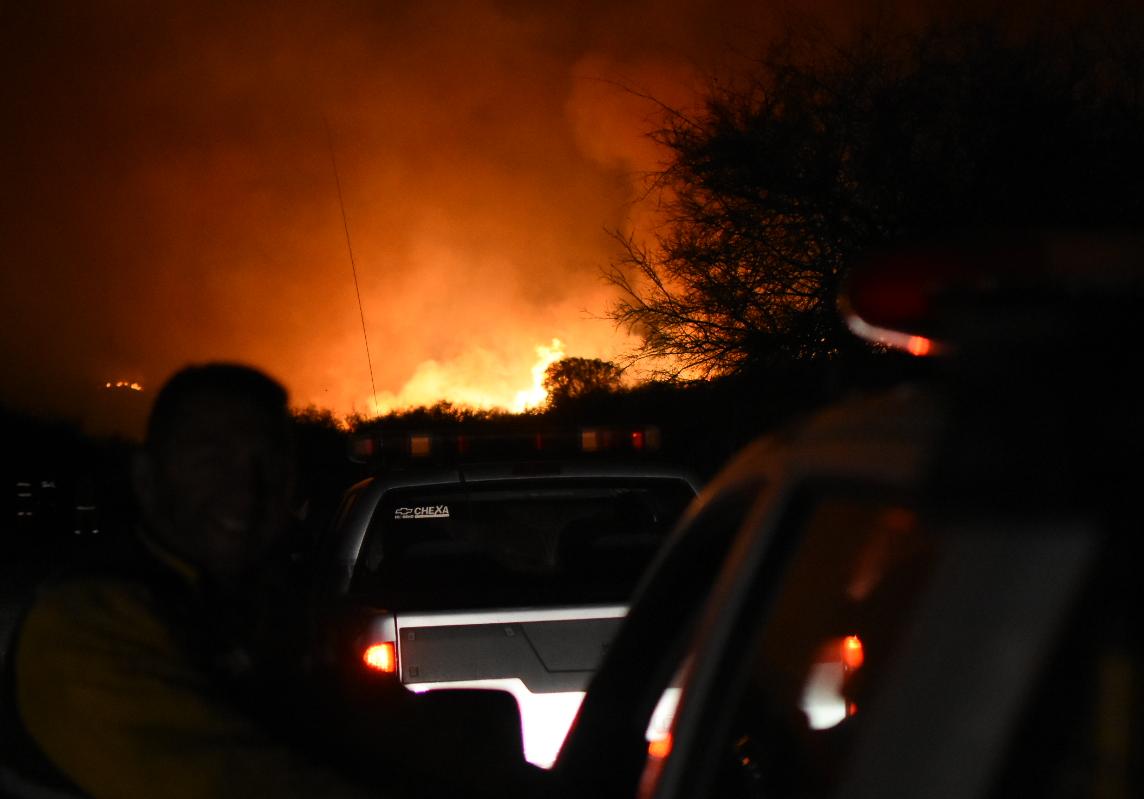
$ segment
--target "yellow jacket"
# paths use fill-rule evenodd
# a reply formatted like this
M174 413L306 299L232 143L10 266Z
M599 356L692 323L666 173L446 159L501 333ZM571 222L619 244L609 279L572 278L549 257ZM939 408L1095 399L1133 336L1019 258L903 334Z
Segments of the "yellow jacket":
M74 577L44 587L26 617L14 645L15 708L26 732L50 762L94 799L202 799L206 797L344 797L367 795L359 788L287 745L227 701L195 657L168 608L161 588L153 581L115 572ZM192 590L194 572L151 545L152 555Z

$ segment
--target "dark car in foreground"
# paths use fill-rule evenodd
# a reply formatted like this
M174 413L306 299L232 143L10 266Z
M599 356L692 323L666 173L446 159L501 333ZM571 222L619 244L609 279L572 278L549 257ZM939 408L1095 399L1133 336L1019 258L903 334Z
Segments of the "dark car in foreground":
M1142 651L1139 508L1144 412L1132 379L1142 338L1139 286L1139 260L1118 261L1118 276L1074 246L1065 259L1048 242L1035 261L999 264L986 258L894 259L857 276L851 290L850 323L865 335L918 352L941 353L931 376L899 389L842 403L747 448L700 494L641 590L588 692L551 777L566 795L612 797L838 797L1137 796L1142 790Z

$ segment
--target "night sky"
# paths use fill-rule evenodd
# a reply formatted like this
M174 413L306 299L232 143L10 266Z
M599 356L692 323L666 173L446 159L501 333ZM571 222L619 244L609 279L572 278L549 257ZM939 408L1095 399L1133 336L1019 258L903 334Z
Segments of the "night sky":
M0 333L4 355L0 404L75 419L95 430L107 425L107 381L138 381L146 393L186 362L231 358L263 367L286 383L297 406L313 403L342 413L373 410L361 328L324 120L332 133L357 268L381 408L448 399L480 405L518 406L537 366L560 354L611 358L631 345L605 318L613 291L600 277L616 246L606 232L646 224L642 176L662 158L644 135L657 125L657 108L618 83L686 109L712 73L740 68L791 22L843 29L886 4L808 4L675 2L276 2L137 2L4 4L1 226Z

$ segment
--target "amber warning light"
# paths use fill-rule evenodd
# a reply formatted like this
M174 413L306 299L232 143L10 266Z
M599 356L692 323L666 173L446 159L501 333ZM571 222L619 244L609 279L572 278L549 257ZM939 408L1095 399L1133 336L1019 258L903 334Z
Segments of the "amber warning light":
M997 335L998 341L1011 340L1019 329L1013 324L1012 313L1027 314L1029 309L1063 302L1073 306L1078 297L1099 296L1138 285L1140 241L1133 237L1073 237L1065 235L1023 235L999 238L971 238L907 247L873 256L853 270L839 299L839 309L852 332L869 341L920 356L951 354L968 336Z
M935 268L927 269L901 256L868 263L851 275L846 291L839 300L840 311L852 333L870 342L921 357L939 354L942 347L928 332L934 294L954 267L943 261Z
M384 673L395 673L397 664L394 642L380 642L371 645L364 650L363 659L366 666L373 670Z
M841 644L841 660L847 669L854 670L860 667L864 661L864 650L862 642L858 636L854 635L844 637Z

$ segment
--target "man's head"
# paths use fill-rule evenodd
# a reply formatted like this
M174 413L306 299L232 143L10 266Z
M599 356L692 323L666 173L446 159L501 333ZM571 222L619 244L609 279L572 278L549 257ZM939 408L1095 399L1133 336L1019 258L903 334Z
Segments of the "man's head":
M249 367L230 364L209 364L188 367L171 378L158 394L149 418L144 449L135 469L135 485L148 531L163 545L227 588L238 588L243 578L258 569L268 552L289 527L289 507L295 474L286 391L276 381Z

